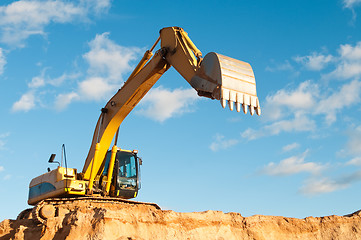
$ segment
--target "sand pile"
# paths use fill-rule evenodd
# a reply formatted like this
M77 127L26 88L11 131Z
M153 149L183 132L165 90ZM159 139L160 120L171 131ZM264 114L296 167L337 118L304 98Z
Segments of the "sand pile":
M212 211L188 213L180 213L172 211L159 210L152 206L123 204L99 203L85 203L74 205L74 209L63 216L50 219L44 224L37 224L33 219L13 220L5 220L0 223L0 239L65 239L69 240L86 239L102 240L107 239L128 240L135 239L140 240L163 239L222 239L229 240L233 239L256 240L265 239L269 240L296 239L336 239L340 240L347 239L351 240L361 239L361 211L345 216L310 217L302 219L258 215L249 217L243 217L238 213L225 213L217 211Z

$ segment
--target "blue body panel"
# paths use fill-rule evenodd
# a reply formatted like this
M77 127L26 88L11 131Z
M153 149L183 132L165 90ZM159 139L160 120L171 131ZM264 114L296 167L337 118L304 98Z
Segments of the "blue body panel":
M53 184L46 182L40 184L30 188L29 191L29 199L31 199L33 198L52 191L56 190L55 186Z

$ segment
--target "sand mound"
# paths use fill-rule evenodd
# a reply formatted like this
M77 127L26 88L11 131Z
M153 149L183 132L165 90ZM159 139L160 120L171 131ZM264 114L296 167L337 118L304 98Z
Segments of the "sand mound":
M69 240L86 239L102 240L106 239L127 240L135 239L140 240L163 239L215 239L219 240L244 239L260 240L265 239L269 240L296 239L336 239L340 240L347 239L351 240L361 239L361 215L360 211L344 216L310 217L302 219L258 215L249 217L243 217L238 213L225 213L218 211L212 211L188 213L182 213L160 210L152 206L123 204L99 203L83 203L75 205L73 210L60 217L51 218L44 224L37 224L32 219L14 220L5 220L0 223L0 239L43 239L65 239Z

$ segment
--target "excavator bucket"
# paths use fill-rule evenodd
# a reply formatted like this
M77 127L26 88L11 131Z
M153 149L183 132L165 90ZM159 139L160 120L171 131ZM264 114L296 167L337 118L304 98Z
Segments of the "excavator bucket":
M220 100L223 108L225 108L227 101L230 109L233 110L235 103L237 112L241 112L241 106L246 115L248 107L252 116L256 110L257 115L261 115L261 110L256 91L256 86L254 74L250 64L245 62L228 57L213 52L209 52L201 62L200 67L195 76L191 80L190 84L197 90L199 95L215 99Z

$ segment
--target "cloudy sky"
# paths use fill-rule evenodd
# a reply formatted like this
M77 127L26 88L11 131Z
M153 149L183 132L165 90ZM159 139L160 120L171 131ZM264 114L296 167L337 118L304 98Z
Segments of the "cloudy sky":
M0 219L15 218L20 211L26 208L29 180L47 171L49 154L56 153L60 161L62 143L66 146L68 165L81 170L89 149L95 125L101 109L112 95L120 88L144 53L155 41L161 28L169 26L181 26L204 54L212 51L251 63L255 74L262 113L260 117L223 109L218 101L201 98L175 70L169 70L122 124L119 139L120 148L138 149L144 163L142 167L142 188L137 200L157 203L163 208L183 212L211 210L240 213L244 216L259 214L299 217L349 214L360 209L361 167L361 0L316 1L311 0L249 1L174 1L170 4L165 1L136 1L86 0L71 1L53 0L32 0L8 1L0 2L0 111L1 115L0 136Z

